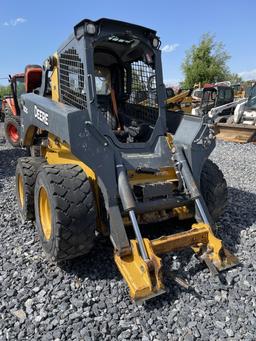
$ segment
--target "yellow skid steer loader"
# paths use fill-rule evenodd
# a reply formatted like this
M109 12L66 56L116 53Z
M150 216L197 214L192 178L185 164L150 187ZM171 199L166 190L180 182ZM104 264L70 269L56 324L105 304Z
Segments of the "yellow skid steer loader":
M23 146L40 149L40 157L19 158L16 171L17 198L20 211L24 219L34 221L45 253L53 260L60 261L73 258L88 253L94 245L96 231L110 238L113 245L115 262L129 287L131 296L136 301L143 301L164 292L161 255L188 247L192 248L214 273L236 264L238 260L226 250L221 240L214 236L212 227L225 206L227 190L224 178L218 167L207 159L216 144L206 118L184 116L175 134L170 134L171 122L166 125L166 94L162 74L160 43L155 31L144 27L114 20L101 19L97 21L84 20L75 26L73 34L62 45L55 54L44 62L41 86L32 93L22 95L21 132ZM174 233L170 223L169 233L152 240L140 226L155 223L155 230L161 234L160 221L168 222L173 218L184 220L195 216L195 221L190 230ZM157 107L155 101L155 92L157 99Z

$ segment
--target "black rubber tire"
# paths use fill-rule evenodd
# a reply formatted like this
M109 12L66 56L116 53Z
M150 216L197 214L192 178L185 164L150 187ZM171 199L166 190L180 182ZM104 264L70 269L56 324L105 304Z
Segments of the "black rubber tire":
M14 147L20 147L20 127L21 129L20 117L9 114L7 114L6 116L5 114L4 125L5 136L9 143ZM15 141L10 135L9 129L10 125L14 126L17 129L18 137Z
M34 211L34 189L37 173L41 165L46 163L45 159L41 157L23 157L18 159L16 169L16 196L18 204L18 208L21 215L23 221L34 220L35 216ZM20 198L18 183L18 178L19 174L22 178L24 197L24 203L22 206Z
M219 116L215 118L214 122L217 123L226 123L227 119L227 116Z
M79 166L73 165L48 165L42 167L39 172L36 180L34 200L35 206L35 220L37 229L43 249L49 258L56 261L60 261L74 258L87 253L91 250L94 244L96 225L96 207L94 201L94 197L91 185L85 173ZM39 205L39 194L42 186L46 192L49 200L51 215L51 231L48 240L45 236L41 223Z
M201 186L201 192L213 220L216 222L224 211L227 204L228 198L228 194L227 185L226 181L222 172L219 168L215 163L208 159L207 159L203 167L201 175L200 188Z

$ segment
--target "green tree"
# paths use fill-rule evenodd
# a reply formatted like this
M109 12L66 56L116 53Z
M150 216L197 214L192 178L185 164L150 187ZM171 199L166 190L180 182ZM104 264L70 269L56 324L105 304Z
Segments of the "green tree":
M227 80L231 82L231 84L235 84L243 82L242 81L242 76L241 78L238 74L234 73L230 73L227 78Z
M191 88L197 83L201 82L202 84L207 83L213 83L228 80L230 78L234 79L234 74L231 74L227 65L227 61L231 58L226 51L222 42L216 42L214 36L208 33L203 35L198 45L193 45L186 53L185 59L182 64L182 68L185 78L185 79L182 85L185 88Z
M0 98L3 98L4 96L11 95L11 90L10 85L6 86L1 86L0 84Z

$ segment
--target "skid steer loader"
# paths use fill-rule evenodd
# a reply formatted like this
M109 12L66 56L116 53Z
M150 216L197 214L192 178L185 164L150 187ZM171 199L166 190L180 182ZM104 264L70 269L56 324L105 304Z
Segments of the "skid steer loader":
M75 26L73 34L63 44L56 53L44 62L41 87L34 92L22 95L22 142L25 147L40 146L41 157L19 158L16 171L17 199L22 218L26 220L34 220L44 252L52 259L60 261L88 253L93 247L96 232L109 236L113 245L115 262L128 285L133 300L142 301L163 293L165 289L160 255L185 248L191 247L214 273L237 264L237 260L223 245L222 241L213 235L214 224L210 212L216 220L224 207L226 195L226 183L219 169L207 159L215 144L211 128L204 117L184 116L174 136L170 134L166 122L166 92L163 83L160 46L160 41L154 30L136 25L109 19L101 19L97 21L84 20ZM160 222L174 218L184 220L193 217L197 218L189 230L173 233L172 224L167 233L156 239L149 239L145 228L143 234L141 227L155 223L155 231L161 234ZM140 105L142 94L147 96L147 104ZM205 192L205 202L199 189ZM157 96L150 96L155 91Z

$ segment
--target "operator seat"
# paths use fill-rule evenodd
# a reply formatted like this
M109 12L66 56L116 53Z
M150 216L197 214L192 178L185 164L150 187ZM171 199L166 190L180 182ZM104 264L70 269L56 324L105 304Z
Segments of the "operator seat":
M107 121L108 125L110 126L112 130L117 130L119 125L119 121L117 105L116 99L115 92L113 88L111 77L111 72L109 68L97 65L95 68L96 88L98 105L100 110Z

